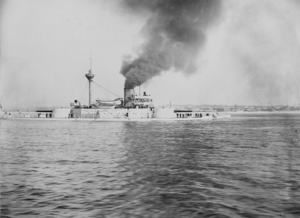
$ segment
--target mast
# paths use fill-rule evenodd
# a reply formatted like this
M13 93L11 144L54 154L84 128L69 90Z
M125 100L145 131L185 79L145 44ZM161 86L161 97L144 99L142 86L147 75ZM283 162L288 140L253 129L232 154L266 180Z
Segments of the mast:
M93 77L94 79L94 73L93 75L91 70L92 69L90 69L88 74L85 74L85 75L89 82L89 106L91 106L92 101L92 97L91 84Z
M88 74L85 74L85 75L89 82L89 106L91 106L92 102L92 97L91 84L93 77L94 79L94 74L92 74L92 66L91 57L91 53L90 55L90 69Z

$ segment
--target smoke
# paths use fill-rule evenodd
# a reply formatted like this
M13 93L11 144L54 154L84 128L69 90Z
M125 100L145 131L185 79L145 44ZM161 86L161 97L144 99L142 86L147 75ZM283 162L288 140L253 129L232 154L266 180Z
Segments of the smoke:
M202 93L197 101L204 102L209 102L213 99L215 103L232 103L272 105L277 104L299 104L300 96L300 64L299 60L300 52L300 10L298 1L263 0L243 1L213 1L138 1L131 0L122 2L126 9L141 17L148 17L146 24L142 30L145 40L137 53L137 58L124 60L121 72L126 78L125 87L131 88L144 82L165 71L169 72L163 80L172 80L171 84L180 82L183 91L190 97L192 93ZM196 71L201 72L201 77L196 75L192 79L184 81L175 81L177 77L172 72L181 71L186 75L190 74ZM163 88L167 88L167 83L162 81ZM172 93L176 92L172 88Z
M197 69L196 59L201 48L205 41L205 30L216 21L220 14L221 4L219 0L154 0L150 1L146 0L142 1L138 0L124 0L121 5L126 9L139 15L148 13L149 17L142 31L146 39L145 43L141 46L136 59L124 59L120 73L126 77L125 88L132 88L142 84L153 77L159 75L161 72L170 70L181 71L187 74L193 74Z

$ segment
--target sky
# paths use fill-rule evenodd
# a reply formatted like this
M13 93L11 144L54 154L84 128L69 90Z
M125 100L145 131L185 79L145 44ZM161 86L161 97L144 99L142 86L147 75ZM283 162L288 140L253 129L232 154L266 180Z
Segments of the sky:
M138 58L149 39L146 29L157 12L149 10L130 10L119 0L112 1L104 0L0 0L0 11L1 62L0 69L0 101L3 107L67 106L76 99L88 105L88 89L86 75L91 67L95 76L94 81L116 95L105 92L95 84L92 84L93 98L115 98L123 96L125 78L120 72L125 59ZM201 29L203 40L198 52L192 58L196 67L193 73L187 73L184 68L168 67L141 85L141 91L147 91L154 99L154 103L158 105L169 104L170 100L174 104L279 105L289 105L300 104L300 1L262 0L230 0L221 2L220 7L213 22ZM135 92L140 92L137 86Z

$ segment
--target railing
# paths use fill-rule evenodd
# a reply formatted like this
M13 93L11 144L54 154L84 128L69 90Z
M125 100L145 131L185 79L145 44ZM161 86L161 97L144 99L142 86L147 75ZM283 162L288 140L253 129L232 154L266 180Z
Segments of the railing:
M38 115L38 113L33 113L35 114L4 114L0 115L1 118L39 118Z
M5 112L33 112L45 110L53 110L57 108L71 108L69 107L60 107L56 106L58 107L28 107L22 108L18 107L2 108L2 111Z

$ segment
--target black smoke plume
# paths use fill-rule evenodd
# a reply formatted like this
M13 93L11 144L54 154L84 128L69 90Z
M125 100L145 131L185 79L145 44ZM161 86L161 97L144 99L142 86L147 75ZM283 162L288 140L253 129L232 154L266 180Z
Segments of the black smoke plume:
M220 0L123 0L121 5L131 12L138 14L145 13L150 13L150 17L147 21L142 31L147 41L142 45L137 59L131 60L124 60L120 73L126 77L125 88L133 88L144 83L151 78L158 75L162 72L172 69L175 71L181 71L187 74L193 73L197 70L196 59L201 47L205 41L205 31L209 25L215 22L220 13L221 4Z

